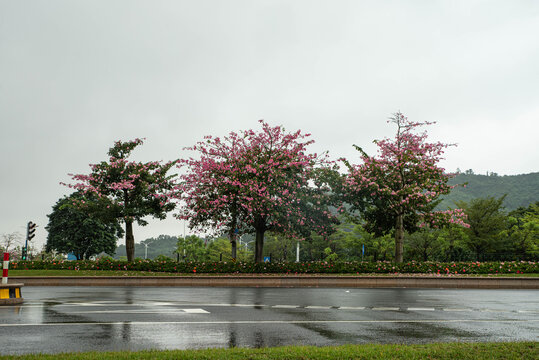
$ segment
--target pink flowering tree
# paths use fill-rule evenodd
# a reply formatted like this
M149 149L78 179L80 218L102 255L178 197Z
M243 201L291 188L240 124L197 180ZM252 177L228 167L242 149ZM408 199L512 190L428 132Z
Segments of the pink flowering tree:
M187 149L198 152L199 157L179 160L179 166L185 169L177 193L182 204L178 217L189 221L189 228L204 231L213 229L215 233L227 233L232 244L232 257L235 258L236 237L244 233L256 233L255 261L260 263L263 259L264 232L270 231L301 239L308 237L313 232L327 236L332 232L331 224L338 220L328 211L332 200L328 194L329 186L318 174L329 170L330 164L325 158L307 152L307 147L314 142L307 139L311 134L302 134L300 130L288 134L281 126L271 127L261 119L262 131L249 130L238 133L232 132L222 139L217 137L207 136L204 140Z
M133 225L135 221L142 226L147 225L146 216L162 219L166 218L166 213L174 209L176 204L172 201L172 192L176 184L173 178L177 175L166 175L171 167L175 165L178 161L172 161L162 164L156 161L143 163L143 162L128 161L128 157L135 148L143 143L143 139L136 139L132 141L123 142L118 141L108 150L109 161L103 161L98 164L90 164L91 172L88 176L81 174L77 175L69 174L76 183L72 184L62 184L82 192L92 194L96 200L92 202L78 201L72 205L84 209L90 213L105 220L114 221L125 222L126 243L127 260L131 262L134 258L134 244Z
M375 140L378 147L378 156L370 157L359 147L355 146L361 153L362 165L352 165L345 161L349 169L344 185L346 201L351 204L353 210L359 210L366 221L366 227L374 232L381 233L394 229L395 235L395 262L403 262L404 229L412 232L424 227L437 227L453 223L466 227L464 211L460 209L441 211L434 211L441 195L448 194L454 186L448 185L448 180L454 175L443 172L445 170L437 165L445 149L454 144L428 143L426 132L417 133L419 127L434 124L430 122L417 123L411 121L401 113L396 113L389 121L397 126L397 131L394 139Z

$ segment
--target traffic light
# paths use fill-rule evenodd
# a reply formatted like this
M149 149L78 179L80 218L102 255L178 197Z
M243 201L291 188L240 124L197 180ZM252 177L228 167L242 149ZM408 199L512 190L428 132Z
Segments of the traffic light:
M27 260L27 249L28 248L24 247L22 249L22 260Z
M31 221L27 223L27 239L28 241L32 240L33 237L35 237L36 224Z

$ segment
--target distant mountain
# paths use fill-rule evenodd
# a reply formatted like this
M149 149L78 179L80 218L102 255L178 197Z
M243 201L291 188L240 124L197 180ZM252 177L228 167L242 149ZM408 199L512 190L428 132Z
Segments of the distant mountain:
M483 198L489 196L498 198L507 193L504 203L506 210L510 211L520 207L526 207L533 202L539 201L539 172L527 174L515 175L508 175L500 176L494 173L487 175L475 175L469 171L458 175L448 182L453 185L467 183L466 187L458 187L452 190L450 194L445 197L438 207L439 209L454 208L455 206L454 202L462 200L467 202L475 198Z

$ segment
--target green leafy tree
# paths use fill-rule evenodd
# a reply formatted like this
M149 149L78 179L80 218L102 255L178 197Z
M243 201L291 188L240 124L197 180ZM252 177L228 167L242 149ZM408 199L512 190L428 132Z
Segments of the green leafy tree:
M213 262L223 261L226 262L233 261L232 254L231 250L232 246L230 242L227 238L221 237L213 239L209 239L206 246L207 250L207 260ZM246 246L240 242L240 246L237 247L236 257L235 259L242 262L252 261L253 253L253 247L251 243ZM246 236L244 235L242 238Z
M328 237L324 236L312 234L304 240L300 242L300 262L319 261L324 260L326 255L324 251L329 246Z
M505 195L499 198L490 197L473 199L468 203L461 201L456 202L457 206L463 209L467 217L466 222L470 225L467 230L468 236L465 240L469 249L474 252L477 260L484 260L496 253L509 250L507 242L504 242L503 232L507 227L507 215L502 211Z
M207 250L205 245L204 240L195 235L190 235L185 237L179 237L177 243L177 253L186 261L194 262L207 260Z
M117 239L123 235L122 229L117 222L103 222L99 218L93 217L83 210L72 206L73 202L83 201L90 204L92 200L80 193L74 193L69 196L58 200L52 209L52 213L48 215L49 220L48 224L45 228L48 232L46 247L47 252L54 250L63 253L73 253L79 259L87 259L91 256L104 252L111 254L115 253Z
M334 244L336 251L340 256L341 260L352 261L358 261L362 260L369 261L378 261L393 260L392 250L395 248L390 233L383 235L377 235L365 229L365 223L361 224L352 222L348 222L338 227L337 232L330 237L332 244ZM365 251L363 255L363 247Z
M471 253L466 244L469 244L469 238L468 231L461 226L455 225L450 225L436 231L442 247L439 260L444 261L461 261L472 260L475 255Z
M534 259L539 256L539 202L531 204L528 208L520 208L510 213L507 220L508 228L505 233L509 238L513 246L517 259L524 259L529 258Z
M419 261L426 261L438 259L442 251L442 244L439 237L439 231L436 229L431 230L421 231L405 235L406 241L407 258Z
M335 252L333 251L331 247L328 247L324 249L325 259L325 261L330 262L335 262L339 260L339 255Z
M290 237L285 236L281 234L275 233L271 233L266 234L264 253L265 256L271 256L271 262L291 262L295 261L296 257L297 245L298 240ZM327 240L326 245L327 247Z
M355 218L340 216L340 224L336 227L336 231L330 236L328 240L319 239L319 241L311 243L318 246L314 252L318 257L311 260L326 260L334 258L340 261L367 261L390 260L393 258L392 252L393 246L393 242L390 234L379 236L369 232L364 228L363 223L357 223ZM310 245L308 241L301 242L303 249L308 251Z
M223 261L227 262L232 261L232 247L230 242L227 238L219 237L208 242L208 261L216 262L219 261Z
M69 184L62 184L81 191L86 194L93 194L97 200L89 204L82 200L73 204L99 217L105 221L120 221L125 223L127 261L133 261L135 252L135 247L133 231L133 223L137 222L141 226L148 225L144 217L151 216L158 219L165 219L168 212L174 209L175 205L170 198L176 185L173 179L176 175L166 175L171 167L175 165L178 161L172 161L162 164L156 161L143 163L127 160L133 150L144 142L141 138L125 142L117 141L108 153L110 157L108 161L90 165L92 172L88 175L76 175L70 174L77 183L73 185Z

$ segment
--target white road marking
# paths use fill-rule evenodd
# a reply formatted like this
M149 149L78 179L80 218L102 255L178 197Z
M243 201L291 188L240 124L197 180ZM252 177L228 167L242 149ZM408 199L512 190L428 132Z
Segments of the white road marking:
M307 306L304 308L309 309L331 309L331 306Z
M190 309L184 309L182 310L186 313L201 314L207 314L211 313L203 309L197 308L192 308Z
M241 304L233 303L235 304L225 303L184 303L180 305L187 306L187 305L194 306L205 306L226 307L267 307L271 305L257 304Z
M350 307L342 306L344 307L340 307L337 309L342 310L363 310L366 308L364 307Z
M116 301L99 301L97 302L88 302L56 303L52 304L31 302L19 306L22 308L40 308L45 306L58 307L74 307L78 306L87 307L140 307L143 309L131 310L111 310L78 312L81 313L127 313L131 312L136 313L164 313L168 311L164 309L158 310L155 308L164 307L170 307L168 312L185 312L183 308L175 308L173 307L192 306L217 307L268 307L278 309L296 309L300 308L311 309L365 310L382 311L436 311L436 308L430 307L411 307L402 309L398 307L376 307L352 306L343 306L339 307L335 306L310 305L306 306L296 305L286 305L280 304L276 305L256 304L207 303L165 302L154 301L134 303L124 303ZM510 310L488 309L456 308L442 308L437 311L454 312L487 312L500 313L504 312L523 313L538 314L539 310L520 310L516 309Z
M107 314L112 314L116 313L125 314L133 313L140 314L163 314L168 313L166 314L177 313L191 313L196 314L210 313L202 309L197 308L193 309L192 307L187 309L163 309L159 310L149 309L110 310L105 310L83 311L74 311L66 312L66 314L98 314L102 313Z
M149 303L144 303L144 305L155 306L173 306L178 305L177 303L167 302L153 302Z
M241 321L174 321L152 322L125 321L115 322L92 322L54 323L0 324L0 328L5 327L40 326L68 326L123 325L127 324L136 325L202 325L222 324L224 325L231 324L244 324L248 325L253 324L308 324L312 323L341 324L382 323L459 323L463 322L494 323L512 323L539 322L539 319L514 319L510 320L482 319L451 319L447 320L441 319L430 319L428 320L293 320L289 321L283 320L263 320Z
M70 303L64 304L62 305L79 306L109 306L109 304L95 303L79 302L75 302L77 303ZM128 305L127 303L126 305Z

